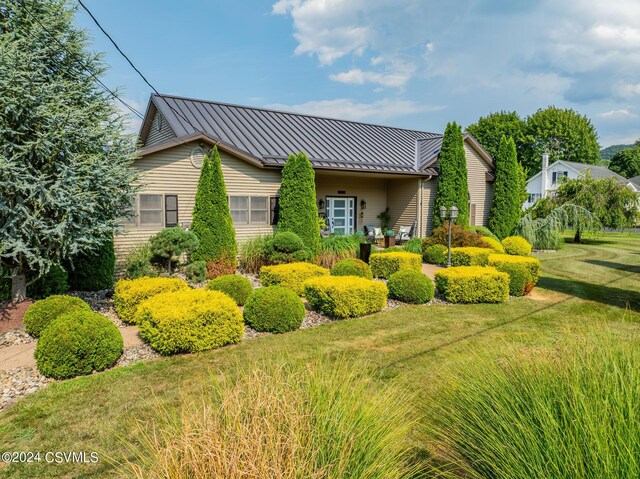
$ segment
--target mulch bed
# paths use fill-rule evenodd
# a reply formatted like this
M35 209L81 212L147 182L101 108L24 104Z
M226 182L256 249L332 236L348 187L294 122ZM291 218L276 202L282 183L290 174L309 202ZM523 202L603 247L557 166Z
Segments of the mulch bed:
M19 303L4 302L0 304L0 333L2 333L9 330L23 327L23 322L22 320L27 309L32 304L32 300L26 300Z

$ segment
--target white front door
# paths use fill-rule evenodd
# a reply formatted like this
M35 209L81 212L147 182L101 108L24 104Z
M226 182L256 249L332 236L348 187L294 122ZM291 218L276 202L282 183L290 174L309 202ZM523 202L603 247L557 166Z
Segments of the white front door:
M338 235L349 235L354 233L355 202L355 198L351 197L327 197L327 217L328 223L331 233Z

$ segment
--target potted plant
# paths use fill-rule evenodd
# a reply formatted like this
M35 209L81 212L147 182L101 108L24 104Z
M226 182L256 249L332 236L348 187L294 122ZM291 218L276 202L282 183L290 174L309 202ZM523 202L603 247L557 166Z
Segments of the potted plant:
M385 248L389 248L390 247L395 246L395 234L393 230L388 230L384 232L385 240Z

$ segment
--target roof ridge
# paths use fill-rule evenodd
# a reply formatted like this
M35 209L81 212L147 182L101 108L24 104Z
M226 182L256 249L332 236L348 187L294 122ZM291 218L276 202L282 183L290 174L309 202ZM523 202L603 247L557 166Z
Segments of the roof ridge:
M416 140L423 140L438 137L442 137L442 134L420 130L379 124L354 120L343 119L290 111L278 110L270 108L260 107L208 100L161 93L161 94L152 93L153 96L164 98L166 97L180 100L221 105L231 107L262 111L290 115L300 116L325 120L336 121L390 129L406 131L421 134L432 135L424 138L416 138Z

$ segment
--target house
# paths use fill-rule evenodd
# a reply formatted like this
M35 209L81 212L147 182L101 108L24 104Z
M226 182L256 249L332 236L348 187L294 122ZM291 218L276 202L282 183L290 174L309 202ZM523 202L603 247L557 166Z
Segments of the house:
M640 186L631 180L627 179L603 166L573 162L562 160L558 160L550 165L548 163L549 157L546 153L542 159L542 170L527 180L527 191L529 195L523 206L523 210L529 208L538 199L553 193L557 188L562 178L574 179L588 172L593 179L614 178L627 186L635 192L640 193Z
M142 172L144 186L137 199L133 218L125 226L125 232L115 238L116 253L120 256L133 246L146 240L164 227L179 225L186 227L190 224L201 164L205 154L216 144L220 153L229 202L238 241L273 231L282 169L289 154L301 151L307 154L315 170L318 203L321 214L325 214L333 233L347 234L363 230L365 225L379 226L378 214L389 207L392 228L416 224L416 236L424 236L430 231L438 173L438 157L442 142L441 134L301 114L165 95L151 95L139 135L140 148L134 165ZM472 136L465 134L464 143L468 169L471 225L485 225L491 203L494 174L493 160Z

